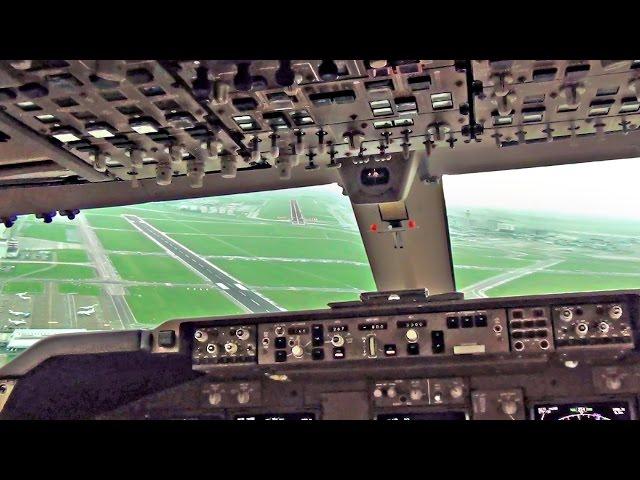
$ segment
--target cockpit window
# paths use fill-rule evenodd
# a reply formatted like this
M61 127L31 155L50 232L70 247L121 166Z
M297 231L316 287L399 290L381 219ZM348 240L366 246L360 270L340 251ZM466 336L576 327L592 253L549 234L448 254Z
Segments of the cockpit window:
M92 330L117 330L153 327L169 319L324 308L329 301L357 300L360 292L375 290L375 284L350 203L336 185L107 208L84 211L73 220L57 217L49 225L33 216L21 217L11 229L0 228L0 366L38 340L53 333Z
M469 298L640 288L640 190L637 185L640 174L640 158L602 162L450 176L443 180L447 209L456 286Z

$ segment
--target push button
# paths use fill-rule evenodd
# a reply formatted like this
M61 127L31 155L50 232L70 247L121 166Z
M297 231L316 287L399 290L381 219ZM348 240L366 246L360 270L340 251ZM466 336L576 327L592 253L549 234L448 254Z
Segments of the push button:
M275 361L278 362L286 362L287 356L287 354L285 350L279 350L275 351Z
M165 348L169 348L174 347L176 342L176 338L175 331L171 330L165 331L160 331L158 335L158 345Z
M432 347L432 352L435 354L443 353L445 351L444 336L443 331L431 331Z
M419 344L417 343L411 343L407 344L407 354L410 355L419 355L420 351Z
M322 346L324 342L324 336L323 325L312 325L312 346L317 347Z
M345 356L345 351L344 347L334 347L333 350L333 358L336 359L343 359Z
M386 344L384 347L384 351L386 356L396 356L397 352L397 349L395 344Z
M286 337L276 337L274 342L276 350L277 349L281 349L286 348L287 344L286 341Z
M323 360L324 358L324 349L322 348L313 348L312 351L312 359L315 360Z
M455 329L459 328L459 317L455 316L448 316L446 320L447 324L447 328L451 329Z
M473 316L471 315L463 315L461 318L462 328L469 328L473 327Z
M475 326L478 327L486 327L487 325L487 316L484 314L477 314L479 315L475 315Z

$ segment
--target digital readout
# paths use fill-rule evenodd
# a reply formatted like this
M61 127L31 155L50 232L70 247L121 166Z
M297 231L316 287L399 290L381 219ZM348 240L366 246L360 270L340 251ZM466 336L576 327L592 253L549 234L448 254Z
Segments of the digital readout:
M333 325L328 327L328 331L332 333L339 332L347 332L348 330L348 325Z
M307 334L309 331L308 327L305 327L302 326L298 327L290 327L288 330L288 334L291 335L296 335Z
M387 328L387 323L385 322L380 322L376 323L360 323L358 326L358 330L362 331L381 330L386 330Z
M408 321L404 320L402 321L397 321L396 326L397 324L397 328L417 328L426 327L427 323L426 320L416 320Z

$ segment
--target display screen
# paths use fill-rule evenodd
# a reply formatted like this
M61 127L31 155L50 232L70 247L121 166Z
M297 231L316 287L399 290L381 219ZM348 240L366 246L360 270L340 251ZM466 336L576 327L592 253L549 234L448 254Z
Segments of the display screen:
M376 416L376 420L407 421L434 420L467 420L468 418L466 413L462 411L452 411L448 412L426 412L394 414L379 414Z
M538 405L534 406L534 420L582 420L586 421L609 420L630 420L631 416L629 406L627 402L590 402L586 403L550 404Z
M315 420L316 418L315 413L305 412L294 412L290 413L271 413L251 415L235 415L234 420L253 421L283 421L287 420L294 421L304 421Z

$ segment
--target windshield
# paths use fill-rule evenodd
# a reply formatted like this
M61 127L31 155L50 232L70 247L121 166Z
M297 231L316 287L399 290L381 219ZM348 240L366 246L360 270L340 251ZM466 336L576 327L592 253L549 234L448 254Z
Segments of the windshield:
M0 228L0 365L8 361L39 339L53 333L90 330L116 330L154 327L168 319L322 308L329 302L356 300L361 292L376 290L375 284L350 203L337 185L324 186L88 210L72 220L56 216L50 225L32 216L20 217L11 229Z
M614 161L448 176L443 181L446 199L456 286L469 298L640 288L640 190L637 185L640 174L640 158Z

